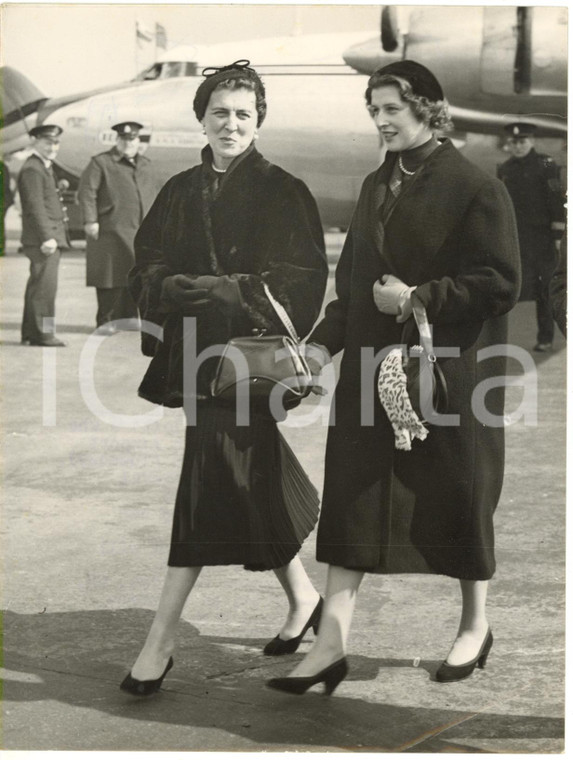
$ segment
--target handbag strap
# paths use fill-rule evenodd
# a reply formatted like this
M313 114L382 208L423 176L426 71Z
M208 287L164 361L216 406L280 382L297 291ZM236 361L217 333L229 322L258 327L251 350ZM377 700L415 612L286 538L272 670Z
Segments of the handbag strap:
M274 297L270 291L267 284L263 281L263 285L265 293L292 339L296 343L300 342L294 326L286 310Z
M434 351L431 328L428 319L426 310L422 303L415 298L412 298L412 305L413 313L418 329L422 346L430 362L436 362L436 357Z

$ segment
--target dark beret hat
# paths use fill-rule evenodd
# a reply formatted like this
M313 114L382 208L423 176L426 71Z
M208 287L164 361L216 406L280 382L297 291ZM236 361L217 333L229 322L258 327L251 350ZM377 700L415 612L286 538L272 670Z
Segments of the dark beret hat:
M40 138L56 138L63 133L63 129L57 125L45 124L41 124L43 125L36 126L31 129L29 133L31 137Z
M504 130L507 132L510 137L529 137L533 135L536 130L536 126L530 123L522 122L514 122L504 126Z
M210 67L203 69L202 73L206 78L202 81L197 90L193 102L193 107L196 117L200 122L203 118L211 95L219 83L229 80L238 79L246 79L253 82L257 96L265 98L265 89L261 79L253 68L249 67L250 61L244 58L229 65L220 67ZM259 127L262 123L266 114L259 111L258 125Z
M424 97L431 101L437 101L444 100L444 94L441 86L437 79L431 71L421 64L411 60L401 60L386 65L376 70L372 76L377 78L382 75L396 76L405 80L411 85L413 93L418 96Z

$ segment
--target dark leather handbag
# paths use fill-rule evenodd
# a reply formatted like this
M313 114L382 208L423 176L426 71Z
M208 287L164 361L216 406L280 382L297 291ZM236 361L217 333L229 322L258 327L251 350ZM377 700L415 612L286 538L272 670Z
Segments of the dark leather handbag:
M273 393L278 396L284 409L291 409L298 405L312 390L312 375L305 358L301 351L295 329L285 309L272 295L265 284L265 292L278 315L290 335L265 335L237 337L228 341L219 360L215 374L211 384L211 393L214 398L227 401L236 401L238 394L248 394L250 400L257 402L268 401Z
M406 346L407 350L403 360L403 368L406 375L406 385L408 394L412 407L421 421L432 421L426 419L423 410L431 410L439 414L446 414L448 405L448 391L445 377L434 352L432 336L425 308L417 303L413 308L413 319L409 319L404 325L401 342ZM418 333L419 343L414 343L414 334Z

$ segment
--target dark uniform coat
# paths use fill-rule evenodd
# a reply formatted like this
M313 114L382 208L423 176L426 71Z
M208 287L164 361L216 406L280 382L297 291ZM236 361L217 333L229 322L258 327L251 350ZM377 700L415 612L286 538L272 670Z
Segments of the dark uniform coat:
M0 230L0 255L4 255L4 239L5 235L4 224L4 220L9 207L13 204L14 199L10 182L10 173L8 167L0 160L1 188L2 196L0 200L0 204L2 208L2 220Z
M567 247L567 234L566 231L561 240L557 265L550 282L550 297L552 313L555 320L564 336L567 335L567 261L568 254Z
M547 285L557 262L557 252L554 240L561 237L565 219L559 167L550 157L532 150L523 158L512 157L498 167L498 177L504 182L512 200L516 215L522 264L522 286L520 300L536 300L540 294L540 287Z
M328 273L322 229L316 203L304 183L266 160L253 148L233 170L228 170L217 193L212 197L210 188L212 179L212 154L208 145L203 151L203 163L177 175L167 182L141 226L135 239L136 265L130 275L130 287L143 319L165 327L162 343L142 332L142 352L153 357L139 390L141 396L153 402L170 406L181 406L183 401L182 352L183 318L181 313L164 313L161 304L161 291L164 278L177 273L217 276L217 283L210 293L217 307L197 316L197 353L214 344L225 344L230 337L249 334L258 329L283 335L286 331L264 291L263 282L289 314L300 337L308 333L320 311ZM216 360L203 362L198 372L197 397L207 398Z
M117 288L126 286L128 273L135 261L133 247L135 234L156 197L159 186L150 161L144 156L137 156L135 166L114 148L93 157L81 176L78 195L84 223L99 222L99 239L88 238L86 250L86 285L101 288Z
M400 195L383 230L379 211L396 156L390 153L381 168L366 178L335 275L337 299L327 306L325 317L308 338L326 346L332 354L344 349L327 446L324 494L318 533L317 559L331 564L381 573L427 572L474 580L490 578L494 570L492 517L500 495L504 468L504 427L489 427L474 416L471 407L472 392L481 381L505 374L505 357L478 360L479 350L507 342L507 313L517 301L520 283L518 242L511 202L501 182L471 165L447 140L435 150ZM402 327L393 316L378 312L373 300L373 283L384 274L393 274L411 286L426 308L436 347L460 347L460 358L439 359L449 387L449 413L461 415L459 427L432 427L425 441L414 440L411 451L395 450L393 430L375 392L375 372L361 384L361 351L372 349L375 353L401 341ZM497 387L487 393L487 409L500 420L504 405L504 389Z
M65 223L66 217L63 204L52 169L48 169L38 155L32 154L23 164L18 177L18 187L22 210L22 230L21 241L23 246L39 247L45 242L51 239L55 239L60 247L66 247L68 243Z
M1 203L4 217L9 207L13 204L14 200L10 179L10 172L7 166L0 160L1 187L2 191L2 198Z
M49 169L38 155L32 153L24 163L18 177L18 187L21 201L22 215L21 251L30 261L30 275L26 286L22 327L22 340L40 342L53 334L60 250L68 245L66 222L66 213L51 164ZM41 252L41 245L51 239L56 239L59 248L48 256Z

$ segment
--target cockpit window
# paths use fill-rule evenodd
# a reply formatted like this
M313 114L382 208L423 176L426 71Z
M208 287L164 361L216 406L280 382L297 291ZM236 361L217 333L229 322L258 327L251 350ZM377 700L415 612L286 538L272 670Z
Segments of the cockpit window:
M158 78L160 74L161 68L161 64L158 63L153 65L136 76L136 80L154 80Z
M134 81L149 81L161 79L176 78L194 76L198 74L198 67L195 62L179 61L173 61L169 62L157 62L136 76Z

